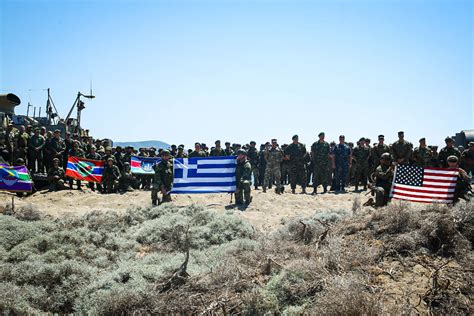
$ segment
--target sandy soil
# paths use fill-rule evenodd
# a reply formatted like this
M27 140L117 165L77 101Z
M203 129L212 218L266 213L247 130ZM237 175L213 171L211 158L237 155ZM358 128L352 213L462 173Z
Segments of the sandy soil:
M368 199L364 192L353 192L353 188L350 188L348 193L340 194L333 193L312 195L308 194L298 194L301 190L297 188L297 194L286 193L278 196L272 189L264 193L260 190L252 191L253 201L248 208L244 209L235 207L230 202L230 194L221 194L173 195L173 203L182 206L194 204L205 205L209 208L222 212L231 211L252 223L255 227L263 231L273 230L279 227L287 219L300 215L307 216L319 211L351 209L357 196L362 204ZM147 206L151 205L150 191L137 191L120 194L102 195L85 188L83 191L73 190L57 192L37 192L30 196L22 198L15 197L15 206L19 207L26 204L31 203L41 211L52 216L79 215L96 210L103 211L112 210L121 211L138 206ZM0 207L4 207L11 203L11 194L5 193L0 193ZM290 192L288 186L284 192Z

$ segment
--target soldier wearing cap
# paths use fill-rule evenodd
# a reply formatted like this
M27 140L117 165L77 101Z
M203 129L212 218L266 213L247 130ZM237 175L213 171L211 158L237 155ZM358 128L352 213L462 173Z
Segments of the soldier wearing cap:
M352 152L349 146L345 142L345 136L340 134L339 139L339 143L334 148L331 154L332 163L332 167L334 171L334 182L333 189L337 192L345 192L345 186L347 182L349 171L349 169L352 165Z
M306 185L307 183L305 166L304 159L307 152L305 145L299 142L298 134L292 137L292 143L286 148L285 153L285 158L289 161L290 167L290 183L293 195L295 193L296 185L299 184L302 186L302 194L306 194Z
M259 185L260 185L259 180L258 153L258 151L256 147L256 143L255 141L251 141L247 153L247 158L251 165L253 177L254 185L255 190L257 190Z
M380 161L382 154L386 153L390 153L390 149L389 146L384 143L384 135L380 134L382 135L378 135L378 142L371 150L371 158L373 161L373 167L371 171L372 172L374 172L376 168L380 163Z
M237 150L236 182L236 187L235 196L236 204L240 205L244 204L248 206L252 202L251 191L251 182L252 168L250 163L247 159L247 153L244 149Z
M27 156L27 148L30 136L25 130L25 127L22 125L18 127L18 133L15 138L14 155L14 161L18 158L23 158L26 162Z
M177 151L177 146L174 144L173 144L169 147L171 148L170 153L170 154L172 157L176 157Z
M184 145L179 145L178 147L178 151L176 155L176 158L188 158L188 156L184 151Z
M354 168L354 175L355 191L358 191L358 185L361 184L363 185L363 190L367 190L367 181L369 169L369 165L370 149L366 145L365 138L363 137L358 141L358 146L354 149L352 153Z
M171 202L171 192L173 180L173 165L170 159L170 152L167 150L163 150L161 153L161 161L153 167L155 172L151 189L151 193L152 205L158 205L158 192L161 192L162 196L162 202Z
M461 155L461 167L468 172L472 176L474 176L474 142L470 141L468 145L468 148L463 151Z
M313 165L313 190L312 194L317 194L317 186L322 185L323 189L323 193L327 193L327 187L329 184L329 176L328 171L330 159L330 145L325 140L325 133L321 131L318 135L319 139L318 141L313 143L311 147L311 157Z
M392 157L395 162L399 164L409 164L412 156L413 149L413 145L409 142L405 140L404 139L404 133L405 132L402 131L398 132L398 136L399 140L395 142L391 145L391 151Z
M454 155L455 156L459 159L461 157L461 153L459 151L454 145L454 140L450 137L446 137L445 140L446 146L440 150L438 157L438 159L439 163L442 168L447 168L448 166L447 158L450 156Z
M34 173L39 172L43 172L43 148L45 144L45 140L43 136L40 135L40 128L35 128L34 135L29 138L28 149L28 169Z
M283 187L281 183L281 169L280 165L282 161L284 154L282 150L279 147L276 139L271 139L271 146L266 146L264 154L265 159L267 164L266 166L263 187L263 192L266 192L267 188L271 187L271 182L275 180L276 188L276 192L279 194L283 192Z
M427 147L425 138L421 138L419 141L419 147L414 148L413 157L413 161L415 166L423 167L427 167L431 166L432 157L433 155L431 149Z
M72 147L69 151L68 153L68 157L71 156L77 157L80 158L84 158L85 156L84 152L82 150L79 145L80 145L79 141L73 141L72 143ZM82 190L81 180L76 180L77 189L80 190ZM73 187L73 183L74 179L73 178L69 178L69 185L72 190Z
M226 154L224 150L221 146L221 142L220 140L216 140L215 142L215 146L210 152L210 156L226 156Z
M394 166L391 162L391 158L389 153L383 153L381 157L379 166L375 170L374 174L375 198L375 206L380 207L385 205L388 203L391 186L394 173Z
M196 142L195 145L195 150L191 152L188 156L190 157L188 158L199 157L206 157L206 154L203 150L202 152L201 144L198 142Z
M234 152L231 146L230 142L225 142L225 146L226 148L224 149L226 156L230 156L234 155Z
M117 192L118 187L120 178L121 178L121 173L119 169L115 164L115 161L113 157L109 157L108 156L106 165L104 168L102 178L102 183L104 187L104 193L108 194Z
M48 171L47 176L48 174L49 186L49 191L57 191L65 189L64 178L65 174L64 169L60 166L60 162L59 158L53 158L52 161L52 165Z
M447 167L453 169L457 169L459 173L458 174L456 186L454 194L454 203L462 199L469 201L472 194L471 182L472 178L465 170L459 167L459 158L454 155L449 155L446 160L448 165Z
M56 158L60 159L60 164L62 161L65 148L64 142L60 135L61 131L57 128L54 132L50 142L45 144L48 148L47 148L50 154L51 159Z

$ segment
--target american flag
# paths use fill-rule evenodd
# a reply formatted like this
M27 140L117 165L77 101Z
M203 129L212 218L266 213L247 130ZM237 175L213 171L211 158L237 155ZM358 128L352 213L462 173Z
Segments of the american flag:
M449 169L421 167L406 165L397 165L395 169L395 176L392 184L391 195L392 198L417 202L436 203L449 203L453 202L457 178L459 173L457 169Z

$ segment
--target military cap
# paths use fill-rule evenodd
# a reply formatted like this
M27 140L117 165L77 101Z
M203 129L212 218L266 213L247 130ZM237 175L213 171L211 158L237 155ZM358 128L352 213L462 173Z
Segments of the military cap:
M204 147L208 146L204 143L201 143L202 148L203 147Z
M344 135L340 135L339 138L341 139L346 137Z
M114 158L110 157L106 160L109 161L114 161Z
M124 162L124 166L130 165L130 163L128 162Z
M53 162L59 162L60 161L59 158L53 158Z
M93 145L89 148L92 150L92 149L96 150L96 146Z
M36 127L37 128L34 128L35 133L36 131L40 131L40 128Z
M320 132L318 135L318 137L325 136L325 133L324 132Z
M265 145L270 145L270 142L267 142L263 145L267 146ZM275 141L276 141L276 140L275 139Z
M384 135L380 134L382 135L378 135L379 140L380 139L384 139L385 138Z
M197 145L201 146L201 143L197 142L195 142L195 145Z
M105 151L112 151L112 147L108 146L106 148L105 146Z
M453 155L449 155L451 156L448 156L447 161L450 162L458 162L458 157Z
M241 149L239 149L236 154L239 155L243 154L241 155L247 155L247 152L245 150Z
M365 138L363 137L359 139L359 142L365 142Z
M256 142L255 141L251 141L250 144L256 144Z
M384 153L381 155L381 159L390 159L391 158L389 153Z
M58 129L54 130L54 133L60 133L60 131L61 130Z
M420 144L421 142L426 141L426 138L422 137L424 138L420 138L419 140Z
M169 155L170 155L170 151L166 149L164 149L160 152L160 156Z
M215 143L215 144L220 143L222 142L220 140L216 140Z
M299 138L298 135L295 134L292 138L292 140L297 139L295 138Z
M403 134L404 134L404 131L400 131L399 130L398 135Z
M453 138L452 138L448 136L448 137L445 138L445 142L453 142L454 141Z
M271 142L277 142L277 139L271 139Z
M226 147L228 145L230 145L230 142L225 142Z
M471 143L470 141L468 145L471 146L469 147L474 146L474 142L472 140Z
M183 150L184 148L184 146L183 145L179 145L178 148L179 149Z
M437 150L438 148L438 146L437 145L433 145L430 147L434 150Z
M172 143L171 148L176 148L177 147L174 143L173 145Z

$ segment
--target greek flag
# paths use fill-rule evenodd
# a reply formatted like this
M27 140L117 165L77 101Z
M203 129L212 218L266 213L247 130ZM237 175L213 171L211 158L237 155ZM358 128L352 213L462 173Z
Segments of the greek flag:
M235 192L236 188L236 156L229 156L227 157L181 158L174 159L174 176L172 193L181 194L206 193L216 193Z

